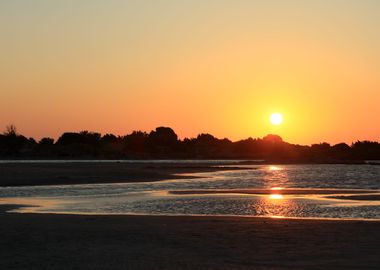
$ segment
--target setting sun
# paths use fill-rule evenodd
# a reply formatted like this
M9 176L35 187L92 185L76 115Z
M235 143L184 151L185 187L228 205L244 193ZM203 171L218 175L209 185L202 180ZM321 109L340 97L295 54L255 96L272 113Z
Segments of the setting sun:
M283 123L283 115L279 113L274 113L270 116L270 120L271 124L275 125L279 125Z
M36 0L32 1L0 0L0 255L0 269L132 269L248 269L257 268L348 269L380 269L380 4L380 0L176 0L90 0L68 1Z

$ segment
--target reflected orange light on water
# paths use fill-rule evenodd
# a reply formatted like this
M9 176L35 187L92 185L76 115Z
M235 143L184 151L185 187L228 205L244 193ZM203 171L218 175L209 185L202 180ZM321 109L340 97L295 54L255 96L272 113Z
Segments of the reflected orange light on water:
M297 208L297 204L293 201L282 194L276 193L272 194L268 194L263 197L263 199L258 201L256 207L258 215L267 217L278 218L289 217L293 215L296 208Z
M277 171L282 170L282 168L277 166L269 166L268 170L269 169L271 171Z
M273 215L268 217L278 219L284 219L285 217L286 216Z
M269 198L272 200L279 200L284 199L284 196L281 194L273 194L269 195Z
M281 187L273 187L269 189L273 190L282 190L285 188Z

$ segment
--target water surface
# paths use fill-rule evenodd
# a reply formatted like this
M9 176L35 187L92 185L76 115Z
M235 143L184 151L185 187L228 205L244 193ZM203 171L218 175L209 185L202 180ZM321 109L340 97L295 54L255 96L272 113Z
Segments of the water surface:
M157 182L52 186L18 187L0 188L0 203L21 203L25 205L39 205L39 207L28 207L17 210L23 212L102 214L122 214L209 215L264 216L279 217L380 219L380 202L377 198L380 192L380 166L364 165L248 165L241 170L225 171L195 174L193 179L169 180ZM289 192L290 188L298 192Z

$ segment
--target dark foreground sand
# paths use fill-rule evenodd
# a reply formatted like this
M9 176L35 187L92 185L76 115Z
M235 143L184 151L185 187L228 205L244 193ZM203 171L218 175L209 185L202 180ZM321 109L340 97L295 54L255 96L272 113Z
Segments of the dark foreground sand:
M84 184L97 183L149 182L156 181L174 179L195 178L193 176L179 175L184 174L206 172L211 172L221 170L239 170L243 168L237 166L222 167L209 164L149 163L108 163L94 162L92 163L0 163L0 186L21 186L44 185Z
M170 217L148 216L93 216L37 214L0 214L0 269L379 269L380 261L380 222L303 220L218 217Z

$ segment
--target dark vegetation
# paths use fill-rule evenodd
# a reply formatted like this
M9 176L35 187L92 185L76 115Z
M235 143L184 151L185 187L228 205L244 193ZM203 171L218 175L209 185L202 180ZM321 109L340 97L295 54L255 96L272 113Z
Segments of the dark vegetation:
M63 134L55 141L51 138L43 138L38 142L32 138L27 138L17 132L16 127L12 125L7 127L4 133L0 135L0 158L7 159L33 159L37 158L42 159L171 159L255 159L276 162L305 162L330 163L341 162L354 163L363 160L380 160L380 146L379 142L363 141L358 141L350 145L343 143L332 145L326 143L314 144L310 146L291 144L283 141L279 135L268 135L263 138L250 138L234 142L227 139L219 139L209 134L201 134L194 138L186 138L180 141L174 131L167 127L159 127L149 133L136 131L124 136L116 136L112 134L101 135L100 133L86 131L78 132L67 132Z

